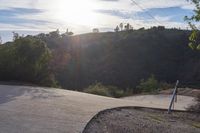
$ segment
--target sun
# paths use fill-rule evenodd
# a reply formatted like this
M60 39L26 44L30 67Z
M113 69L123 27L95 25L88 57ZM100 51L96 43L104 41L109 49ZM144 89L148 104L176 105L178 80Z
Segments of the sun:
M56 10L54 10L54 17L59 21L61 21L74 24L81 25L94 25L97 21L96 15L95 15L94 11L97 5L94 1L95 0L56 0L55 4L54 2L54 7L56 7Z

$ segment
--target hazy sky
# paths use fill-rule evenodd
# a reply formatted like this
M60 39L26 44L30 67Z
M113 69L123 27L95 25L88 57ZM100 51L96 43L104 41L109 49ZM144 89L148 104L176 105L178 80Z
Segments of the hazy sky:
M40 32L46 32L58 29L64 31L68 28L76 34L91 32L93 28L98 28L102 31L112 31L120 22L132 24L135 29L142 27L149 27L159 25L163 25L167 27L179 27L184 28L188 25L183 21L184 15L191 15L193 7L185 0L135 0L144 10L142 10L130 0L0 0L0 35L4 42L12 39L12 31L20 32L18 33L23 34L36 34ZM149 12L156 20L152 19L148 14ZM159 22L155 21L159 19Z

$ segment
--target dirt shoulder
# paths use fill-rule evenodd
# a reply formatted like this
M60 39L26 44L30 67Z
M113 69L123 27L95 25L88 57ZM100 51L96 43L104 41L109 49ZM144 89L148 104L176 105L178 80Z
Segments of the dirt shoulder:
M171 114L167 114L167 110L162 110L143 108L138 108L131 107L127 108L119 108L103 111L99 113L88 123L83 132L84 133L89 133L93 132L98 133L162 133L199 133L200 131L200 115L198 114L191 113L187 112L176 111Z
M199 95L200 95L200 89L185 88L178 88L178 95L188 96L195 97ZM158 93L159 94L168 95L173 93L174 89L166 89L168 90L163 90Z

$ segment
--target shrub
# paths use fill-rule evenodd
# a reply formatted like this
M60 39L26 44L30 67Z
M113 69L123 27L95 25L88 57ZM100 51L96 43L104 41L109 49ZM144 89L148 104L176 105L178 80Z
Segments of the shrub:
M97 95L106 96L110 97L110 95L108 89L109 88L107 88L100 83L95 83L97 84L90 85L86 90L85 88L84 92Z
M109 93L112 97L119 98L124 96L125 95L124 91L114 86L108 86L108 89Z
M7 81L11 80L23 82L30 82L36 84L47 86L54 86L56 81L54 77L52 72L49 67L49 63L52 55L50 51L47 47L47 44L40 40L30 36L28 37L21 37L17 39L13 42L8 45L2 45L0 49L0 80L7 80Z
M134 89L130 88L126 88L124 92L124 96L132 96L132 95L137 93L138 92Z
M172 84L170 84L166 82L160 82L159 85L159 89L162 90L166 90L172 88L173 88Z
M157 80L155 79L154 75L150 75L152 76L150 77L145 81L143 78L140 82L140 83L136 88L143 92L152 92L158 90L159 86L159 84Z
M104 96L113 97L117 98L122 97L125 95L124 91L114 86L106 86L100 83L96 83L92 85L91 85L87 88L84 90L84 92L92 94Z

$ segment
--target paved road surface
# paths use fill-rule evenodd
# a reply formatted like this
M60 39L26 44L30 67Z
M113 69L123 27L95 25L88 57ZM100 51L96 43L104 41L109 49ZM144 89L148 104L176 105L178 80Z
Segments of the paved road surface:
M152 102L150 105L148 101L143 100L123 99L117 99L98 96L82 93L77 92L58 89L43 88L37 87L20 86L16 86L0 85L0 133L77 133L81 132L88 121L96 114L100 111L105 109L122 106L138 106L164 108L168 107L167 103L157 103ZM176 109L184 109L182 105ZM185 107L188 103L184 104Z

